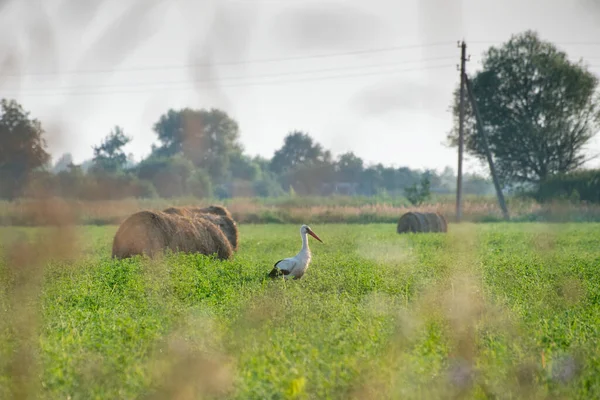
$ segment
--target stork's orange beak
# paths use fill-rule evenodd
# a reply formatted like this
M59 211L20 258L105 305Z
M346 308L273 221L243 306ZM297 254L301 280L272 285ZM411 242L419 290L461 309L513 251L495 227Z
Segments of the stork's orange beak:
M311 230L309 228L307 231L308 235L309 234L322 243L324 242Z

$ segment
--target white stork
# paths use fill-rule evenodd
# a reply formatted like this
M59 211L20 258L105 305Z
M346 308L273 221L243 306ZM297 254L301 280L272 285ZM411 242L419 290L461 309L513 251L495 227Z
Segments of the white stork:
M322 243L322 240L312 231L310 227L306 225L302 225L300 231L302 242L302 247L300 251L296 256L283 259L276 262L273 269L269 274L269 277L274 278L282 275L286 279L300 279L307 270L311 260L311 252L309 248L307 234L309 234Z

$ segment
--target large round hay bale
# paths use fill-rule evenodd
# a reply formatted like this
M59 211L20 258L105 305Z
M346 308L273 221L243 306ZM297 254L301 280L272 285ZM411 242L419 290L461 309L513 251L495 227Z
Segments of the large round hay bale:
M406 212L399 220L397 226L397 233L415 233L438 232L447 232L447 221L441 214L437 213Z
M230 213L225 207L212 205L204 208L194 207L170 207L162 211L168 214L173 214L188 217L194 217L203 218L211 222L220 228L230 243L233 251L237 251L239 240L239 232L237 226Z
M199 214L210 214L222 216L226 216L232 218L231 213L224 206L216 205L212 205L205 207L170 207L162 211L164 212L174 214L182 215Z
M170 207L161 211L167 214L172 214L182 216L191 216L191 212L188 208L184 207Z
M232 218L232 216L228 209L227 210L224 206L216 205L212 205L202 208L196 208L192 209L196 212L200 212L201 213L218 215L227 217Z
M448 225L447 220L441 213L436 213L438 217L440 226L440 228L439 232L443 232L446 233L448 229Z
M397 226L397 233L406 233L410 232L414 233L419 232L423 232L424 228L425 220L421 213L413 212L408 212L403 215L399 220Z
M231 217L223 215L219 215L208 213L203 214L197 214L197 218L202 218L207 220L211 222L217 226L224 234L228 240L231 246L233 251L237 251L238 247L239 238L239 234L237 226L235 222Z
M445 218L441 214L437 213L424 213L425 218L428 224L429 232L447 232L447 222Z
M219 259L228 259L234 254L231 245L220 228L208 220L200 218L193 218L156 211L141 211L132 215L123 222L115 235L113 242L112 256L121 259L144 254L153 257L167 249L177 252L198 253L209 255L216 254Z

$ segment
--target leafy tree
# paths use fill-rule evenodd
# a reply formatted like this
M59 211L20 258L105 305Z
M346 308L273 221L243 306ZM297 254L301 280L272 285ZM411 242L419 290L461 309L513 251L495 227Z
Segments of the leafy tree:
M237 122L231 118L223 111L216 109L207 110L203 109L197 110L186 108L179 110L171 109L158 120L154 127L162 146L153 148L154 155L170 157L177 154L182 154L197 167L205 169L214 181L222 181L226 177L232 155L242 152L242 146L238 143L239 137L239 128Z
M413 185L419 181L419 173L407 167L401 167L396 170L395 177L398 183L398 188L403 189L412 185Z
M284 140L284 145L280 149L276 151L271 161L271 170L278 174L282 174L286 172L291 171L300 166L307 166L315 164L331 162L331 153L324 150L320 144L314 142L312 138L306 133L299 131L293 131L286 136Z
M102 172L115 173L123 169L129 161L127 156L122 148L132 140L132 138L125 135L123 129L118 126L116 126L100 145L93 147L94 153L93 161L94 163L93 170L96 172Z
M188 189L190 193L194 196L198 198L207 198L212 196L212 185L209 174L204 170L200 169L196 169L191 175L188 179L187 184Z
M47 146L43 136L44 132L39 121L31 118L29 112L24 111L21 105L13 100L1 99L0 104L1 109L0 120L0 196L11 199L18 195L21 190L26 186L29 175L37 169L47 164L50 160L50 156L46 151Z
M137 186L138 192L138 196L136 197L145 198L156 198L158 197L158 193L154 185L151 181L143 180L138 180L138 184Z
M579 170L566 174L556 175L541 184L534 194L538 201L544 202L558 199L576 202L583 201L594 203L600 203L600 169L592 169L588 170Z
M171 157L160 157L152 154L151 156L141 161L135 168L138 177L142 180L147 180L153 183L160 197L166 198L182 196L188 193L188 181L194 170L193 163L180 155Z
M405 189L405 195L411 204L415 206L419 206L420 205L431 197L430 188L431 183L430 180L430 174L425 173L422 176L420 184L415 184Z
M79 198L80 194L86 183L86 177L81 166L70 163L66 169L59 171L56 175L60 193L64 197L70 197Z
M283 174L283 180L287 187L292 186L297 193L303 195L316 195L321 194L323 189L324 189L323 184L334 182L335 174L334 166L332 163L324 162L319 162L317 163L310 163L299 165L293 169Z
M393 191L399 187L398 183L395 178L396 178L396 170L392 167L384 167L380 169L380 173L383 181L383 186L388 192Z
M489 139L489 143L501 180L505 183L540 183L555 174L572 171L587 161L582 151L597 130L600 113L600 104L597 91L598 78L580 63L573 63L551 43L541 40L532 30L518 35L512 36L510 40L499 48L492 47L484 54L483 69L471 79L474 95ZM473 113L467 101L465 125L465 151L485 161L485 155L481 137L477 132ZM458 138L458 92L457 88L453 108L456 124L449 136L450 143L456 147Z
M358 157L352 152L348 152L339 156L336 165L336 169L338 173L338 179L343 182L359 182L364 169L364 164L362 159Z
M493 194L495 190L493 184L491 180L484 177L473 174L465 174L463 178L463 190L465 194L473 194L483 196L481 195Z
M255 195L261 197L274 197L281 196L285 194L285 192L274 174L267 172L262 174L262 177L253 183L253 187Z
M270 169L270 165L271 161L268 159L264 157L260 156L256 156L252 158L253 163L258 166L262 174L266 173L271 170Z
M46 198L49 196L55 196L57 193L56 176L50 172L47 167L45 168L32 171L27 177L27 183L19 193L19 196L25 198Z
M420 174L416 171L411 170L410 168L404 167L396 169L392 167L386 167L380 163L364 170L362 186L362 193L369 195L373 195L383 191L388 192L396 192L405 188L418 182Z
M440 191L449 192L454 192L456 189L456 183L457 177L452 167L447 166L439 175L439 181Z
M252 160L252 158L239 152L231 154L230 163L230 169L232 178L237 179L251 181L255 180L261 173L261 169L259 165Z
M440 177L436 172L435 170L431 169L427 169L422 173L421 178L421 182L423 183L425 179L427 180L429 188L439 188L442 186L442 182Z
M360 191L364 194L370 196L375 195L380 192L383 187L382 169L384 168L382 164L377 165L368 167L364 170L363 174L363 178L360 184Z

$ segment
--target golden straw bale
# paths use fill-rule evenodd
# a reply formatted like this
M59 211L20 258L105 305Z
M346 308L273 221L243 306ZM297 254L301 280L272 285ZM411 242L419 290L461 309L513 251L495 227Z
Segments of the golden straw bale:
M188 208L184 207L170 207L161 211L168 214L172 214L182 216L191 216L191 212Z
M194 211L203 213L207 214L211 214L229 217L230 218L232 218L232 216L228 209L227 209L223 206L215 205L211 205L203 208L197 208L191 209Z
M153 257L167 249L177 252L198 253L209 255L216 254L219 259L229 259L233 254L232 247L222 231L214 224L208 220L199 218L193 218L156 211L141 211L132 215L123 222L114 237L112 255L117 258L124 258L144 254Z
M238 251L239 234L237 226L234 220L230 217L226 216L207 213L208 214L198 214L196 217L205 219L211 222L217 226L223 233L228 240L231 246L233 251Z
M233 251L237 251L239 240L239 232L237 226L230 213L225 207L212 205L204 208L194 207L170 207L162 211L168 214L173 214L188 217L197 217L206 219L219 227L227 238L232 246Z
M224 206L216 205L212 205L205 207L170 207L162 211L169 213L181 215L200 214L211 214L215 215L226 216L232 218L231 213Z

